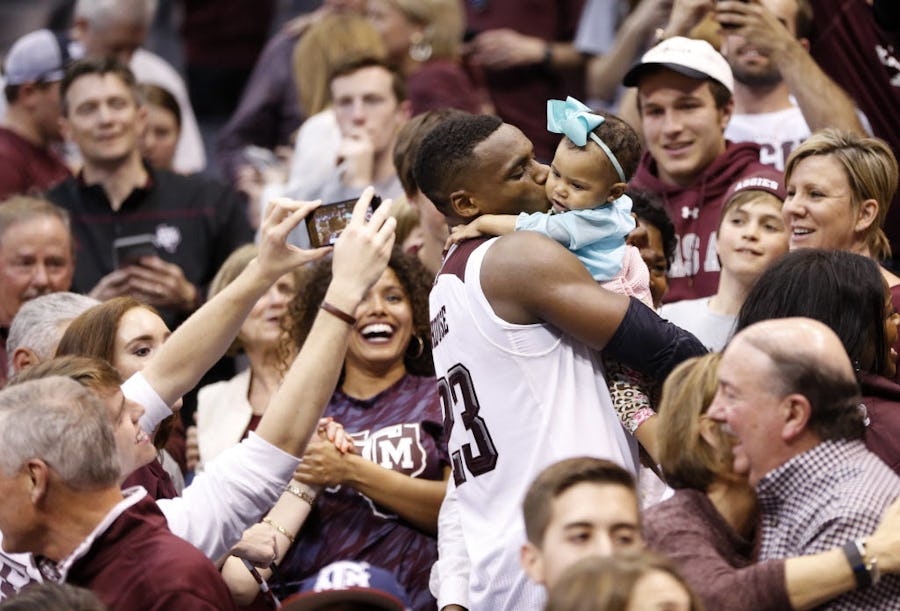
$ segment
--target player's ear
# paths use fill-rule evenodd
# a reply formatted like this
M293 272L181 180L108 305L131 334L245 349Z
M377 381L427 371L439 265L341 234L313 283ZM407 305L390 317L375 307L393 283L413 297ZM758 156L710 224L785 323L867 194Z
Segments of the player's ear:
M480 211L475 201L471 196L467 190L459 190L451 193L449 200L451 207L455 215L464 219L471 219L478 215Z

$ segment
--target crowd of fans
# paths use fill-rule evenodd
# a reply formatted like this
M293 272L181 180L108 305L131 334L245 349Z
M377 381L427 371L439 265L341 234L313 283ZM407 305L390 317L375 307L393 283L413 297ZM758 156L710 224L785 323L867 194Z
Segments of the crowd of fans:
M900 308L898 180L900 81L900 11L887 0L327 0L264 37L275 3L223 2L219 12L183 3L184 74L145 46L158 0L74 0L67 27L33 30L17 39L3 56L0 141L0 610L358 609L512 611L871 609L900 609ZM221 119L214 141L199 126Z

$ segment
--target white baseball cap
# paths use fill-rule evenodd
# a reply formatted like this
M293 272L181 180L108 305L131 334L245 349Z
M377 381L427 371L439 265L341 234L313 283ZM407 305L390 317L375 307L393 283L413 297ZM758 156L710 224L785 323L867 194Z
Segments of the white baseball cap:
M2 66L7 85L20 85L27 82L50 82L63 80L66 65L70 58L67 48L59 36L46 29L41 29L22 36L11 47Z
M722 84L733 94L734 90L734 81L731 69L726 59L707 41L677 36L665 40L648 50L637 64L630 69L623 79L623 85L631 87L638 86L643 74L655 66L661 66L695 79L712 79Z

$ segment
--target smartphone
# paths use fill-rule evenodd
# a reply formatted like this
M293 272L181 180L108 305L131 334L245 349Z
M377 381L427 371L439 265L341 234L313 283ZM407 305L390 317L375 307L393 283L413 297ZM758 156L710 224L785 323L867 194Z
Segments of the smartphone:
M155 244L155 234L140 234L136 235L118 238L113 241L113 263L115 268L120 268L125 266L138 264L141 257L150 256L158 256L158 250Z
M336 242L341 233L352 217L353 209L359 198L345 200L321 205L306 218L306 223L311 247L315 248L332 245ZM372 198L369 208L369 216L381 204L382 199L376 195Z

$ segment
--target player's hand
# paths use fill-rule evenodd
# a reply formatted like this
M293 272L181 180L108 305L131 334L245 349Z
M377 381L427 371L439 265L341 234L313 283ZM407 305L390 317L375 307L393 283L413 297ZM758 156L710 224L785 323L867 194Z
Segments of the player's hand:
M176 264L167 262L156 256L146 256L139 259L139 265L131 265L125 268L129 276L129 284L130 292L137 298L157 308L171 307L186 311L192 311L197 304L198 289L185 277L182 268Z
M464 225L459 225L452 228L444 246L444 252L446 252L454 245L466 240L479 237L486 235L477 227L474 220L468 224Z

